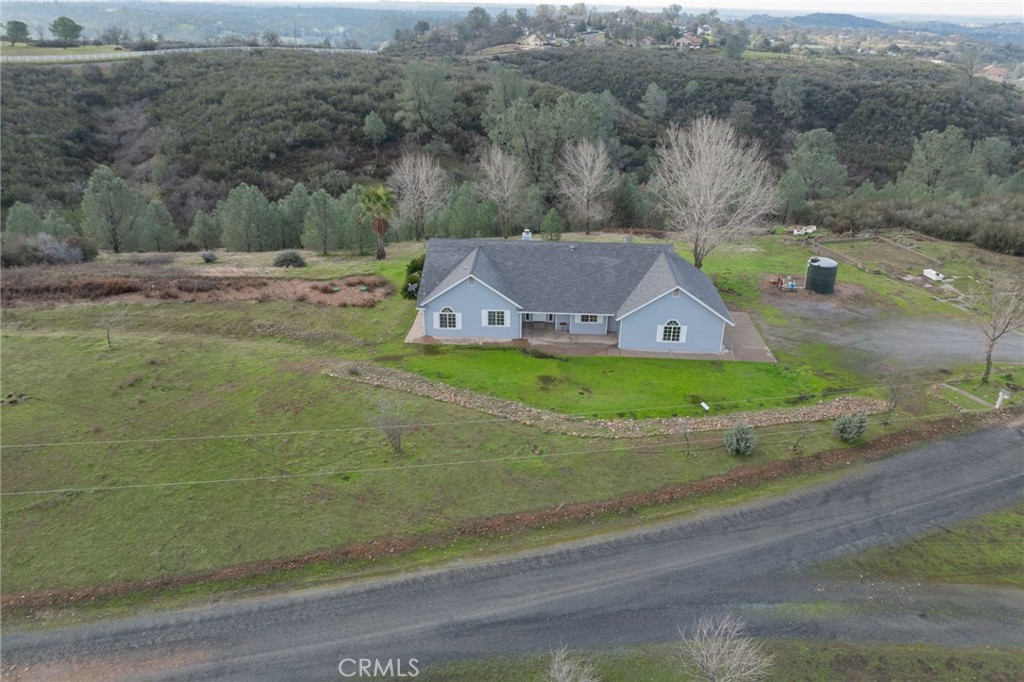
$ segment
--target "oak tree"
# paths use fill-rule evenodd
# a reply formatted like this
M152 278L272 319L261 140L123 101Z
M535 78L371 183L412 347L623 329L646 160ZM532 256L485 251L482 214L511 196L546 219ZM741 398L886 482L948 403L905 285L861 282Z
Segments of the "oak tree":
M673 126L667 131L664 141L657 147L652 183L668 228L681 232L691 246L695 266L701 268L705 259L714 249L752 227L765 215L775 209L779 202L777 187L768 161L756 142L742 141L727 122L703 116L685 129Z

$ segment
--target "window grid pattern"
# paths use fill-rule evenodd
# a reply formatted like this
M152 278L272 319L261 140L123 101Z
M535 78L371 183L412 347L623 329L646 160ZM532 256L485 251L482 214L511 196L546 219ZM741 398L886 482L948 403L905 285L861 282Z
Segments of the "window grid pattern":
M439 327L443 329L455 329L457 326L457 320L456 315L452 308L446 307L440 311L439 318Z
M675 320L669 320L664 326L662 332L662 342L680 342L681 338L681 328L679 322Z

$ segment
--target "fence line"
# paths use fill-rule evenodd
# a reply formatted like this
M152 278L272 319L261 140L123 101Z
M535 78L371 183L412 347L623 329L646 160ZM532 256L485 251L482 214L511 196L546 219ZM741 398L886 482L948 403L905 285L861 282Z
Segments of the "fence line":
M376 54L378 50L363 49L308 47L264 47L242 46L210 46L206 47L172 48L144 51L121 51L106 53L67 54L55 55L28 55L4 56L0 57L0 63L56 63L67 62L112 61L126 59L139 58L149 55L153 56L214 51L219 50L236 50L249 51L275 49L281 50L319 52L326 53L343 53Z

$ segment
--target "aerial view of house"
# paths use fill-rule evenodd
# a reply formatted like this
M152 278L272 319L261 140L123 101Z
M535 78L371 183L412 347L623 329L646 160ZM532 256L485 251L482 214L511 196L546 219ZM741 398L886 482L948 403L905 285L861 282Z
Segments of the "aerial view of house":
M859 3L852 0L613 5L335 0L326 3L4 0L0 50L0 682L115 681L693 682L1024 681L1024 21L1020 1Z
M689 353L722 353L725 328L735 324L709 277L676 254L672 246L623 243L571 243L522 240L451 239L430 239L417 303L427 335L440 338L517 339L532 331L551 331L582 335L613 335L620 349Z

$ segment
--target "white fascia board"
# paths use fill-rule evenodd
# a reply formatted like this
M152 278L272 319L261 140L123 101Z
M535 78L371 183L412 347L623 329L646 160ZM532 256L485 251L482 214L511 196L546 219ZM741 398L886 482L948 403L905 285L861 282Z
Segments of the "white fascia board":
M520 310L522 310L522 306L506 296L496 289L492 287L475 275L470 274L454 283L448 287L424 300L423 303L416 307L422 308L435 299L446 293L471 278L475 279L480 284L481 284Z
M678 290L689 297L694 301L723 321L731 326L735 326L735 323L724 317L719 313L681 287L677 286L669 290L619 317L615 318L616 321L620 321L645 307L670 294L674 291Z

